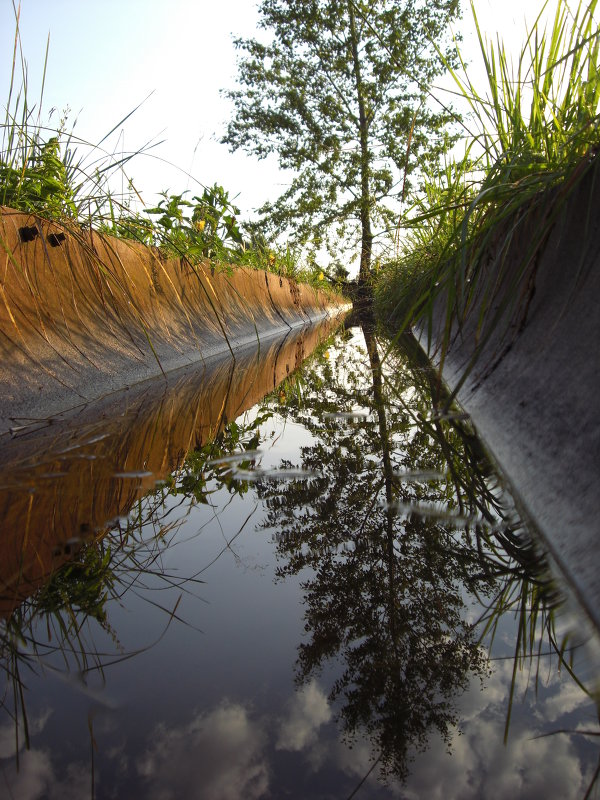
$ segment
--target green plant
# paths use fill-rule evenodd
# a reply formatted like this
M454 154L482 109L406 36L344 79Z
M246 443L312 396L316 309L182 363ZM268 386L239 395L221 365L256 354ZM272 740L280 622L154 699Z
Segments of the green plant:
M162 198L156 207L145 209L144 213L158 217L153 224L153 230L156 241L167 253L179 256L184 256L196 261L206 258L213 262L217 260L227 262L239 260L240 248L243 240L236 217L240 210L229 200L229 193L222 187L215 183L211 188L206 187L202 195L193 197L191 201L184 199L184 194L175 194L161 193Z
M132 182L124 175L129 194L118 200L111 188L111 178L116 173L123 172L125 165L140 152L113 154L103 148L109 138L139 106L134 109L107 133L98 144L92 144L75 136L73 129L66 131L70 109L64 111L57 125L52 124L53 109L49 114L47 122L43 122L42 114L49 41L46 48L40 94L37 103L31 104L28 94L29 79L20 36L18 8L15 12L15 33L10 76L10 84L4 120L0 127L0 203L21 210L40 214L53 219L102 225L109 211L114 217L115 205L120 205L122 212L128 209L131 196L136 195ZM18 71L19 61L21 65L20 85Z
M447 308L445 338L447 346L453 325L462 324L476 292L483 299L477 334L480 349L493 331L519 313L522 295L517 282L534 266L551 227L565 200L592 164L600 143L599 124L600 79L599 60L600 35L595 20L597 0L579 5L572 16L566 0L559 0L552 28L547 35L541 28L541 13L530 30L513 73L503 44L485 43L480 31L473 3L471 3L487 77L487 94L472 84L461 56L462 75L446 64L470 110L469 139L463 158L450 161L447 167L425 176L421 195L413 199L410 210L401 223L409 232L402 252L382 270L377 293L383 313L403 327L431 314L434 301L443 293ZM508 267L504 255L517 234L533 218L537 220L521 258L517 277L498 313L487 313L491 300ZM486 269L487 261L499 253L495 270Z
M43 143L37 135L31 143L26 164L19 168L4 161L0 161L0 186L2 204L27 211L44 213L53 218L76 215L76 209L73 197L73 187L69 179L65 165L60 157L60 145L58 135Z
M402 330L426 310L432 285L435 281L437 265L445 263L459 247L465 221L465 211L476 195L477 187L473 172L473 163L467 153L462 160L448 159L439 169L423 169L421 193L414 199L412 209L415 215L396 257L385 262L376 282L375 293L376 304L381 317L394 320ZM474 226L471 219L470 230Z
M289 247L284 248L269 241L249 226L241 226L238 220L239 211L225 189L216 183L188 199L185 192L178 194L163 191L157 205L137 211L144 202L124 169L131 159L142 152L112 154L103 149L108 139L137 108L132 111L122 120L95 146L75 137L72 131L67 133L68 109L56 128L42 124L41 114L48 49L38 105L31 106L27 97L28 75L22 52L17 10L10 88L0 143L0 204L48 218L60 223L88 251L85 228L159 248L164 255L187 260L192 266L207 260L213 269L217 264L229 271L233 265L261 268L292 279L300 277L298 252ZM111 266L99 264L99 271L116 303L122 298L130 309L129 298L122 297L123 286L113 286ZM312 270L302 274L304 279L321 288L328 288L328 283ZM126 189L115 192L113 176L117 173ZM22 64L21 86L17 91L19 56Z
M287 232L299 245L338 250L360 259L360 284L369 294L375 225L391 223L401 173L405 180L418 163L442 151L446 144L445 124L449 114L425 107L425 89L444 67L430 40L445 44L448 25L460 12L456 0L438 0L428 3L351 0L316 0L308 4L266 0L259 5L259 26L269 31L269 45L253 39L235 41L243 56L239 62L239 88L226 93L236 107L223 141L234 150L242 148L261 158L277 153L281 167L296 173L282 196L258 209L264 221L276 235Z

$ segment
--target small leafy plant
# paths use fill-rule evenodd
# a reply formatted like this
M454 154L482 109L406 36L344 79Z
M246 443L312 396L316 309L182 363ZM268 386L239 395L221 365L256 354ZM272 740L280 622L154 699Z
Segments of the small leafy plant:
M243 238L237 220L239 209L230 201L228 192L221 186L214 184L211 188L205 188L202 196L194 196L191 201L184 198L185 193L169 195L166 191L161 193L162 198L156 207L145 209L144 213L158 218L152 224L156 244L161 245L168 254L188 257L194 260L208 259L212 262L217 261L238 261Z

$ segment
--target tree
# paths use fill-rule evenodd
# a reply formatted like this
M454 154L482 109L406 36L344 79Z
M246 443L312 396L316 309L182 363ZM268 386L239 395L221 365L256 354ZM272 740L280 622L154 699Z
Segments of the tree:
M434 110L426 101L433 78L443 70L433 42L443 49L450 23L460 14L457 0L261 0L259 27L271 32L273 38L267 45L255 39L236 39L236 47L245 54L239 61L239 88L225 93L234 103L235 113L222 140L234 151L241 148L262 158L276 152L281 168L295 172L289 188L275 201L264 204L258 212L275 235L287 232L302 245L325 246L333 253L343 241L356 250L360 241L360 283L365 288L369 283L375 224L388 226L394 221L393 202L405 195L408 177L420 160L434 158L449 144L445 128L450 116L447 110Z

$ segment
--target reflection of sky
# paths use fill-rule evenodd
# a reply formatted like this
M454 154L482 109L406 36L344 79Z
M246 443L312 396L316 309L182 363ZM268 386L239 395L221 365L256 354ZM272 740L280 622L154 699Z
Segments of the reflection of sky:
M224 702L211 712L194 716L187 724L174 729L160 725L153 731L151 742L135 766L145 785L145 796L150 799L163 800L170 798L205 798L209 800L235 800L243 797L249 800L264 797L269 785L268 765L265 756L265 735L261 725L251 720L245 708Z
M132 781L149 800L168 800L178 798L217 800L255 799L272 796L329 797L318 789L334 777L340 789L356 785L368 771L374 758L367 740L359 740L351 750L340 742L333 720L333 712L322 686L313 680L287 699L278 713L268 715L250 704L234 703L224 699L206 711L191 711L177 724L158 723L145 732L135 753L125 740L104 752L103 768L120 775L125 785ZM464 798L557 798L582 797L593 774L593 758L584 766L570 736L557 734L539 740L532 737L543 728L543 718L552 719L554 709L563 708L573 712L586 704L584 693L574 694L571 683L556 675L535 710L530 697L516 709L508 745L503 746L502 737L512 665L504 661L484 694L474 685L463 703L462 735L454 735L450 755L441 739L433 737L427 752L417 755L405 787L390 785L386 791L373 776L368 779L364 797L395 796L407 799L460 800ZM85 797L89 789L89 762L85 760L68 763L63 771L57 768L52 746L22 751L19 775L10 775L9 761L2 761L13 796L26 800ZM299 786L286 784L281 764L292 755L297 760ZM5 724L0 731L0 745L3 758L9 757L12 728ZM50 716L48 712L32 722L33 735L41 734ZM525 692L528 676L519 674L517 696ZM119 733L109 724L107 731L118 738Z
M19 773L14 767L14 727L6 716L0 728L0 765L9 794L21 800L89 797L91 760L90 725L93 731L97 797L198 798L216 799L278 797L340 798L349 796L369 770L377 754L360 731L351 747L342 740L336 721L337 706L327 699L343 665L332 663L301 688L293 684L297 646L304 640L301 578L275 580L276 551L271 531L259 529L264 513L251 487L242 499L223 489L209 500L219 506L218 517L209 505L181 506L168 500L164 511L182 516L176 547L165 548L160 563L171 576L196 575L203 582L191 587L192 595L148 579L146 589L108 607L115 654L156 643L135 657L107 668L104 682L98 675L85 686L82 682L26 677L32 750L24 750L22 729ZM425 753L416 753L406 787L381 785L375 768L358 796L417 798L493 798L582 797L597 763L594 741L563 734L534 738L558 728L594 728L594 707L566 673L543 669L536 695L534 678L525 670L518 673L508 745L503 740L513 661L497 660L483 692L477 679L457 702L462 731L452 735L451 750L434 734ZM276 419L262 465L273 465L306 443L299 425ZM513 649L514 620L502 624L493 655L503 657ZM165 624L180 595L176 614L185 622ZM103 649L109 646L110 635L103 636Z
M461 704L463 716L461 726L462 734L454 734L449 757L443 742L433 739L430 750L416 759L404 796L409 800L423 797L456 800L467 797L478 798L558 798L583 797L593 774L594 756L584 765L571 736L560 734L535 739L548 728L544 720L554 721L552 710L561 706L563 713L587 706L589 715L589 701L580 690L576 698L572 692L573 682L564 675L555 675L550 685L543 690L537 704L534 695L535 691L526 672L518 672L510 734L507 745L502 744L513 662L503 661L497 666L494 677L485 692L478 691L479 686L472 686Z

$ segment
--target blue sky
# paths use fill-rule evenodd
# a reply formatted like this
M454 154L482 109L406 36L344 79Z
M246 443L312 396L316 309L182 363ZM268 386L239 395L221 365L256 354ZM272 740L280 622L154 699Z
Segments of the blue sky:
M47 36L50 31L50 46L42 116L45 121L51 108L56 109L52 117L54 124L68 105L71 124L77 118L75 133L84 140L97 143L109 130L148 96L147 100L109 141L118 150L137 150L151 140L167 140L152 152L157 158L141 156L131 163L130 172L144 196L167 188L181 192L189 182L187 176L161 162L163 158L190 172L203 184L221 183L249 209L263 201L278 181L276 165L268 166L239 154L233 155L215 140L224 129L230 104L218 95L220 88L234 85L235 55L231 33L253 35L258 15L253 2L211 2L179 0L22 0L20 26L24 53L28 63L29 101L38 101ZM3 105L7 99L15 25L11 0L0 0L0 95Z
M22 0L20 28L24 54L28 64L29 100L38 100L47 37L50 32L50 47L42 119L54 107L53 123L68 105L70 123L77 119L75 133L84 140L96 142L149 95L139 110L110 139L111 150L137 150L151 140L167 140L148 156L139 156L128 169L147 204L155 202L155 193L167 188L177 192L196 187L185 175L159 159L170 161L205 185L218 182L235 195L244 215L282 190L286 176L278 172L275 160L259 162L241 153L232 154L217 141L231 112L230 103L219 95L219 89L234 86L236 70L232 35L254 36L258 14L253 0L48 0ZM500 33L508 46L520 46L525 35L524 16L532 17L543 4L537 0L474 0L482 28L489 37ZM8 92L15 26L12 0L0 0L0 104L5 104ZM464 0L464 20L460 27L465 39L463 48L477 75L478 52L474 44L470 10Z

